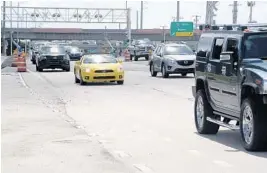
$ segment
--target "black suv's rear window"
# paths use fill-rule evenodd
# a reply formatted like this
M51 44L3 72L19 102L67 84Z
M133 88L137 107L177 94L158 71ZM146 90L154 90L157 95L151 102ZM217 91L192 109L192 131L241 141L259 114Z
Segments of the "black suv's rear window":
M262 58L266 59L267 57L267 46L266 48L267 42L267 33L263 34L260 34L250 35L246 38L244 42L245 48L245 58Z

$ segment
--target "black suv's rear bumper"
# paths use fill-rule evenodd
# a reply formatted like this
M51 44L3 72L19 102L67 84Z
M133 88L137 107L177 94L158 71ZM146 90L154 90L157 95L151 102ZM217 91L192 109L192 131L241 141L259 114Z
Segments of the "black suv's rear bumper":
M195 98L196 94L196 86L192 86L192 94Z

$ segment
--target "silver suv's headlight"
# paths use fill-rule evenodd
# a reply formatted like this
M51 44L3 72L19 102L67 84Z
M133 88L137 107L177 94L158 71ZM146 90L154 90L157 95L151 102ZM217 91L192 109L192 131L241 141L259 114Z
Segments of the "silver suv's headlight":
M168 63L168 64L173 65L177 64L175 63L177 62L173 59L167 59Z

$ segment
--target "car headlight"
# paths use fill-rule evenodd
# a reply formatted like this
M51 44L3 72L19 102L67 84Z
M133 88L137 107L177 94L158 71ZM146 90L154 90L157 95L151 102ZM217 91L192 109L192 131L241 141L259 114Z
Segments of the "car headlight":
M69 60L69 56L66 55L64 56L63 57L64 60Z
M40 60L42 60L46 59L46 56L40 56Z
M121 66L120 65L117 69L118 72L122 72L123 71L123 67Z
M173 59L168 59L168 63L171 65L175 65L176 63L177 62Z
M84 70L86 73L90 73L91 71L91 69L89 68L84 68Z

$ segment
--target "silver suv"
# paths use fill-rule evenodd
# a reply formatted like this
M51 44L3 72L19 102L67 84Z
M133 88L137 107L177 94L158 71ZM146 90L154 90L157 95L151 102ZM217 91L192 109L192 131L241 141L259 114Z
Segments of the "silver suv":
M149 64L150 68L151 76L156 77L158 72L162 73L163 78L168 78L170 73L171 74L182 74L180 75L185 76L189 73L193 73L194 75L195 69L195 64L196 56L192 49L185 44L177 44L173 43L175 44L162 44L157 47L153 54L153 56Z

